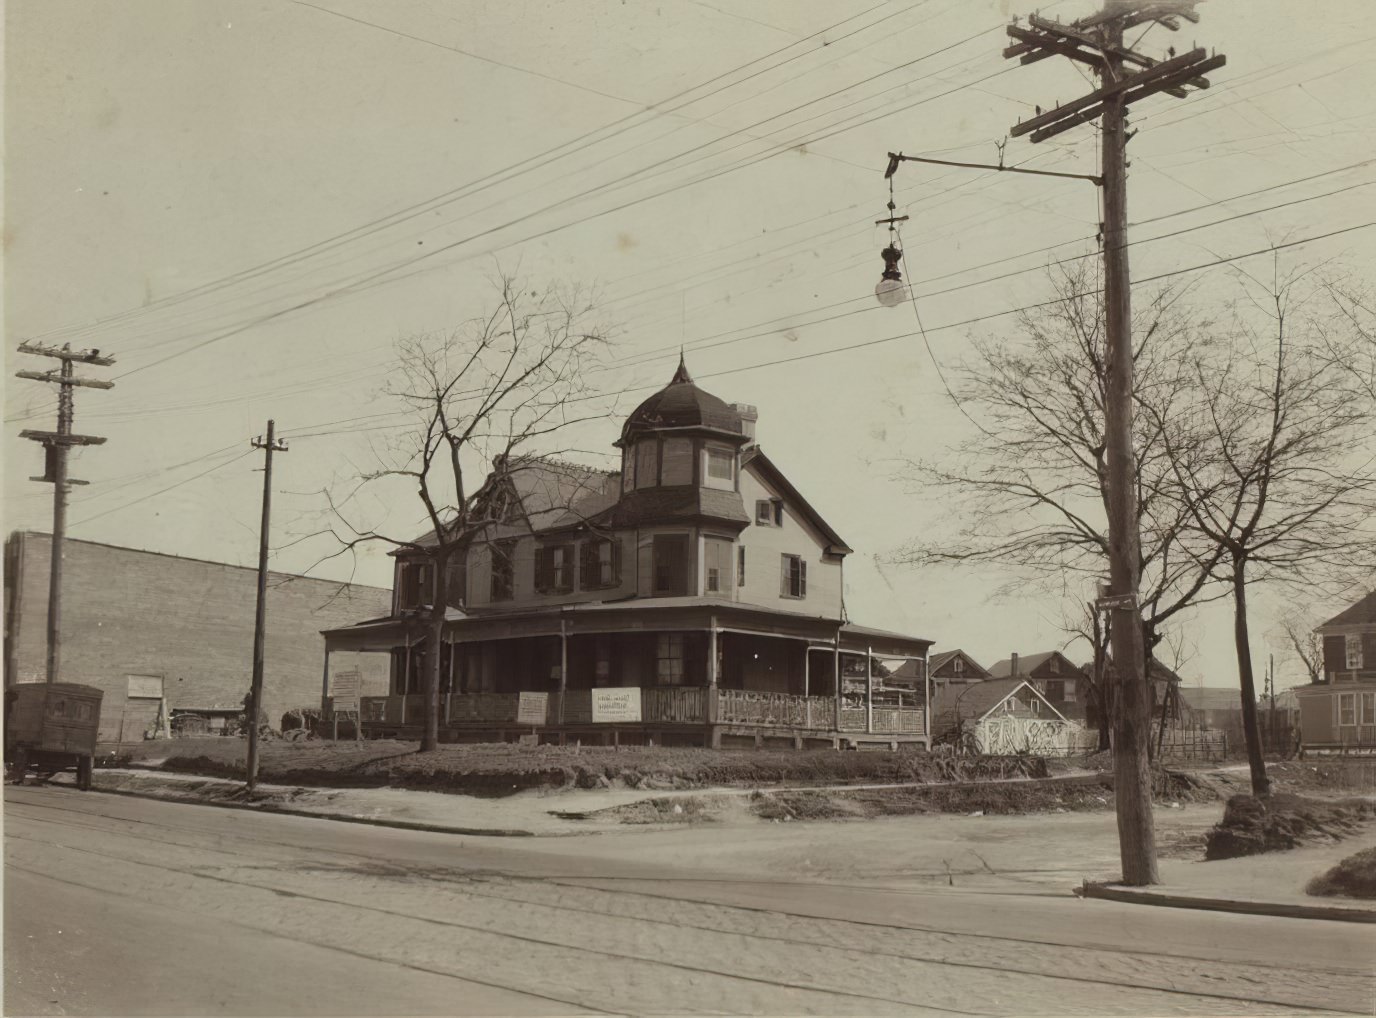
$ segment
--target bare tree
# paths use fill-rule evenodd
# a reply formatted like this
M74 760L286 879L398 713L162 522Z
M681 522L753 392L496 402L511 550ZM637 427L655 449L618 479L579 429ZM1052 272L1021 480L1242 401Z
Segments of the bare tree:
M1277 261L1270 281L1248 277L1247 306L1239 312L1230 341L1201 348L1190 355L1195 397L1176 406L1171 416L1154 411L1194 532L1222 552L1209 568L1230 586L1235 610L1234 639L1238 663L1242 713L1254 794L1269 791L1258 727L1247 598L1249 584L1271 581L1303 582L1368 567L1372 556L1373 473L1371 439L1373 420L1371 401L1350 384L1333 334L1315 331L1305 305L1323 291L1314 285L1300 286L1309 273L1299 270L1283 273Z
M450 590L472 545L513 522L523 473L544 469L562 431L607 414L584 379L606 348L605 334L596 324L595 306L586 295L552 288L535 292L515 279L502 275L495 283L496 298L491 312L448 333L415 335L397 342L397 365L386 393L416 420L416 427L393 447L382 466L355 479L352 490L340 498L328 493L332 533L340 545L329 557L350 552L366 542L381 541L424 563L428 600L414 618L418 636L429 648L423 680L424 712L421 751L437 747L442 638L448 609L457 596ZM408 485L423 507L427 533L414 539L390 535L348 517L357 514L350 504L363 487L389 480ZM574 484L558 484L561 501L552 511L564 512L578 500L578 486L594 473L570 466L564 471Z
M1108 379L1103 328L1103 306L1089 262L1050 275L1056 300L1021 315L1016 337L975 343L975 355L960 370L953 395L980 432L947 461L909 463L902 476L917 487L949 492L962 505L963 530L911 543L895 557L905 563L996 563L1017 567L1033 579L1064 586L1068 575L1093 588L1108 572L1108 474L1104 434ZM1168 623L1189 607L1224 595L1213 582L1212 567L1219 550L1198 538L1163 441L1161 425L1190 394L1191 380L1180 368L1188 352L1209 342L1208 326L1184 302L1186 291L1168 288L1137 304L1134 326L1135 400L1152 408L1134 417L1144 651L1148 662Z
M1315 622L1299 611L1289 611L1280 619L1279 628L1284 635L1284 641L1289 645L1304 667L1311 683L1321 682L1323 673L1322 639L1315 631Z

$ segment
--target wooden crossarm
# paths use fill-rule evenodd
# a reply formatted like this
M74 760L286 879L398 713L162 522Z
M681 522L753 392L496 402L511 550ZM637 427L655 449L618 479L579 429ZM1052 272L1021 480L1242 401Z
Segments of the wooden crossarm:
M1098 53L1083 50L1079 46L1024 29L1019 26L1008 25L1006 34L1022 43L1027 44L1030 51L1024 51L1020 62L1024 64L1032 63L1054 55L1063 55L1087 64L1098 70L1102 68L1102 59ZM1018 47L1009 47L1004 52L1005 57L1010 56L1010 51Z
M1195 78L1200 71L1217 69L1226 63L1226 57L1220 54L1172 75L1130 88L1122 99L1126 106L1158 92L1165 91L1187 79L1204 81L1207 88L1207 79ZM1034 144L1094 119L1102 114L1104 107L1101 101L1072 116L1063 118L1052 125L1033 132L1030 139ZM1128 84L1133 85L1133 79L1128 79Z
M1063 119L1090 107L1098 107L1104 99L1151 81L1165 77L1182 70L1188 70L1194 65L1207 59L1207 51L1199 48L1115 83L1105 86L1057 108L1022 122L1013 127L1009 133L1013 136L1020 136L1057 123Z

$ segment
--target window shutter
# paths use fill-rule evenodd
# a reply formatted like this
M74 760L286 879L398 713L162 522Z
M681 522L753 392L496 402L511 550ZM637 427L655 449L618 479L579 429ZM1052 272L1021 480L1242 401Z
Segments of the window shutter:
M611 576L607 578L608 585L615 585L620 582L621 574L621 567L622 549L620 540L616 538L611 538Z
M547 592L550 587L550 576L551 566L550 549L546 547L537 547L536 551L535 572L535 585L538 592Z
M598 579L596 568L596 560L594 556L597 545L596 539L581 542L579 558L580 586L584 589L589 589L597 585Z
M781 555L781 575L780 594L787 597L790 593L790 557L787 555Z
M738 548L737 555L737 586L744 586L746 573L746 549L743 545Z
M807 567L806 561L800 558L798 561L799 569L799 597L806 597Z

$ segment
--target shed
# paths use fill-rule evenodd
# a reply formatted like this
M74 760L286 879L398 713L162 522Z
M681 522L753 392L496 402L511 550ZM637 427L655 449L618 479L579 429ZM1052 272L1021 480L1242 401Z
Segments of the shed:
M1026 679L1008 678L988 680L970 685L939 720L946 741L962 743L978 753L994 755L1026 754L1057 756L1092 750L1097 747L1097 734L1067 718Z

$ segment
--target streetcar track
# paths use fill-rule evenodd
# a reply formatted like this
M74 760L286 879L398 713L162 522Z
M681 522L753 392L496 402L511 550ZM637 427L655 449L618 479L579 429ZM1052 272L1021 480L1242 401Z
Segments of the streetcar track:
M542 993L407 962L401 961L299 936L292 936L230 918L218 917L217 921L278 939L312 946L348 955L352 957L446 978L533 997L602 1014L619 1015L624 1013ZM11 869L64 885L97 892L112 897L148 904L146 900L136 895L123 893L104 886L87 884L17 864L6 862L6 869Z
M1045 946L1071 946L1048 944L1042 941L955 932L806 914L765 907L723 903L679 896L624 889L610 890L566 878L530 878L498 873L498 877L517 883L544 884L574 888L612 896L623 895L670 901L726 911L735 910L782 917L789 917L819 923L848 924L901 930L947 938L971 937ZM1098 986L1110 986L1191 997L1276 1006L1294 1006L1292 1002L1220 992L1207 989L1182 989L1174 985L1166 986L1110 980L1011 966L1006 962L992 964L946 959L934 962L929 958L889 951L869 949L866 954L908 962L923 962L976 970L1018 974L1044 979L1064 980ZM846 950L820 941L759 932L747 932L696 922L661 920L640 916L619 914L613 910L535 901L511 895L478 890L469 882L452 890L453 894L564 912L591 915L622 922L651 924L676 928L686 928L841 953ZM282 894L289 894L346 907L357 907L388 915L468 929L479 932L557 946L568 946L473 925L432 919L401 912L293 891L284 891L252 882L217 876L169 865L141 863L123 856L92 852L105 857L133 863ZM417 874L398 864L379 862L369 857L329 849L330 853L365 858L383 871L372 876L403 878ZM491 871L476 872L448 869L446 873L485 882ZM245 853L223 848L210 848L211 852L236 860L248 857ZM1136 954L1107 948L1072 948L1076 950L1097 950L1127 960ZM66 823L34 817L39 822L90 830L91 825ZM1332 1013L1354 1013L1335 1008L1314 1008ZM903 1004L908 1002L882 997L874 997L885 1002ZM654 959L638 958L652 964L671 964ZM1244 967L1257 967L1251 963L1221 963ZM708 971L720 975L731 974L692 967L692 971ZM180 844L181 848L195 851L199 846ZM1330 972L1350 979L1352 972ZM827 990L819 991L850 995L849 991ZM773 984L810 989L802 984ZM1199 959L1179 958L1197 964ZM76 851L92 851L66 845ZM279 842L280 847L299 847ZM636 957L612 953L613 957ZM1299 970L1311 974L1312 969ZM737 978L753 978L748 976L733 976ZM37 840L18 836L22 840ZM87 815L86 811L72 810Z
M840 917L781 909L776 907L731 903L641 890L600 888L583 881L618 883L627 882L646 883L653 882L721 884L741 883L832 888L844 887L849 885L756 879L733 881L710 877L681 877L550 875L531 876L496 870L475 869L450 871L485 876L493 874L517 881L542 882L616 894L621 894L825 922L851 923L860 926L1044 947L1055 947L1127 957L1166 958L1189 962L1200 961L1196 956L1175 952L1133 948L1129 949L1034 938L949 930L934 926ZM192 827L122 817L116 818L89 811L26 801L25 805L214 838L228 837L295 850L321 851L320 846L273 840L230 832L221 834ZM1367 975L1347 969L1295 966L1293 970L1307 974L1319 972L1346 977ZM377 862L374 856L345 849L330 848L325 850L335 855ZM1216 960L1215 965L1246 966L1256 964L1243 961ZM246 853L220 848L210 848L225 855L247 857ZM859 889L889 893L894 889L859 885ZM913 894L940 895L946 892L919 890ZM67 824L85 829L101 830L100 826ZM42 822L59 823L34 817ZM193 849L201 846L181 845Z
M627 961L754 983L779 989L797 990L863 1001L871 1001L911 1008L920 1006L947 1014L984 1015L988 1012L958 1010L873 994L866 994L797 982L788 982L619 952L562 943L522 934L496 930L483 926L417 915L373 905L345 901L300 891L286 891L248 881L186 869L168 864L145 862L86 848L13 835L18 840L59 848L147 868L177 873L189 877L317 902L325 905L359 910L445 928L462 929L485 935L574 952L595 955L621 961ZM594 1009L604 1013L615 1013L599 1007Z

